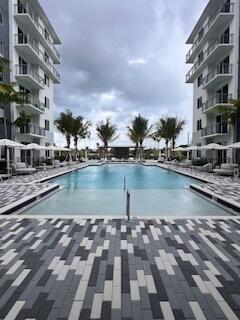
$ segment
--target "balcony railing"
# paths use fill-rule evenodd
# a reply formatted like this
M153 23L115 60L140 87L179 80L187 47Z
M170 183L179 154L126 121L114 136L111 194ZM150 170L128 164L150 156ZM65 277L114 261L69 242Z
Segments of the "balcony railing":
M213 52L218 45L223 44L233 44L234 36L233 34L222 34L218 39L214 40L204 52L200 59L198 59L198 60L191 69L186 76L186 81L188 81L201 66L212 52Z
M27 105L25 104L30 105L40 110L40 111L44 111L45 110L45 106L44 102L41 102L38 98L31 95L27 95L23 93L23 103L21 104L25 105Z
M29 5L28 3L24 4L15 4L15 14L24 14L29 15L33 22L37 28L41 35L45 40L46 41L53 52L58 59L59 61L60 59L60 55L56 48L54 44L46 35L45 29L40 25L38 21L38 17Z
M232 98L232 94L227 94L221 93L223 94L218 94L215 96L209 99L204 103L203 103L202 107L203 111L206 111L214 106L223 104L227 104L231 102L229 102Z
M30 45L31 47L38 56L47 66L57 79L60 81L60 76L59 74L52 64L46 58L44 52L40 50L38 45L37 42L32 39L29 34L15 34L15 44L19 45L26 44Z
M225 122L221 123L218 123L212 126L208 127L202 129L201 133L202 137L211 135L220 134L227 134L228 132L228 124Z
M39 75L37 70L35 68L28 64L19 64L21 65L16 65L16 75L20 76L23 75L28 75L38 82L41 86L44 86L44 79Z
M24 126L17 128L16 127L16 132L20 134L32 134L41 136L45 136L45 129L35 125L30 125L32 124Z
M233 73L233 64L220 64L211 72L205 77L204 76L202 83L203 81L203 86L207 85L210 81L218 75L229 75Z
M196 40L189 51L186 56L186 61L188 61L191 57L197 48L202 39L205 35L212 25L217 16L222 13L233 13L234 11L234 3L226 3L222 6L213 14L208 22L203 28L201 32Z

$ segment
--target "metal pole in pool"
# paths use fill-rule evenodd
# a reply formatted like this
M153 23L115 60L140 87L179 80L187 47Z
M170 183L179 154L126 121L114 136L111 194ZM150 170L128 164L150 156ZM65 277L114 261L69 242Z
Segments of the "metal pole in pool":
M130 215L130 193L127 189L126 198L126 213L127 219L129 222L131 218Z
M126 191L126 176L124 176L124 191Z

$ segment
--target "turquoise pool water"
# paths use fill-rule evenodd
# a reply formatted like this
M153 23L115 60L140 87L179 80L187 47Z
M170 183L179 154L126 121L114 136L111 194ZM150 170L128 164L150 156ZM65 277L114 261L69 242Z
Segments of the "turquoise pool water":
M191 216L214 215L228 215L229 213L223 209L206 200L189 190L189 185L199 181L187 177L158 167L138 165L111 165L95 166L89 167L60 177L50 181L59 184L65 188L24 212L24 214L39 214L43 215L47 214L60 215L101 215L124 216L126 212L126 193L124 190L124 179L127 188L130 192L130 209L132 216Z

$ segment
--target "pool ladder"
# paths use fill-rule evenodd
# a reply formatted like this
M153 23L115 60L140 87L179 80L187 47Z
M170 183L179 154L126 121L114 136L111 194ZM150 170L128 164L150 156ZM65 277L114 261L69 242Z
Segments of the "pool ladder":
M130 212L130 193L128 189L127 191L127 185L126 176L124 176L124 184L123 182L124 187L124 191L126 191L126 213L127 221L130 221L131 217Z

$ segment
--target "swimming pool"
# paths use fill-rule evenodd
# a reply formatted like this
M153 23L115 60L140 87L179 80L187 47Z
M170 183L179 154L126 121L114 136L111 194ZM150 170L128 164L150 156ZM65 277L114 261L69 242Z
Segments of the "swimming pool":
M99 166L93 166L85 168L57 178L51 181L62 185L63 189L24 212L24 214L77 215L100 215L123 216L126 214L126 189L130 190L130 211L132 216L183 216L228 215L228 212L199 196L195 193L189 190L190 183L198 183L197 180L154 166L134 165L128 164L124 165L110 164Z

